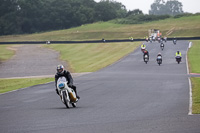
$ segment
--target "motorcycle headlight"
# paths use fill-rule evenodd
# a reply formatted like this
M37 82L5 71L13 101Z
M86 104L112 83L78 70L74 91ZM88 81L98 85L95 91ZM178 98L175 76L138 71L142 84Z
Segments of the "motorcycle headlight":
M61 83L57 86L61 89L64 89L65 88L65 84L63 83Z

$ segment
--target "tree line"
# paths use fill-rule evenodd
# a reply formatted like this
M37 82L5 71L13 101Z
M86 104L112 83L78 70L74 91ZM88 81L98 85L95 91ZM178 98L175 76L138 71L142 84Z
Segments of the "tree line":
M127 12L125 6L118 2L106 0L97 3L93 0L0 0L0 35L31 33L45 31L63 29L83 25L81 24L92 23L98 21L105 21L120 17L124 17Z
M138 9L131 11L127 11L126 7L122 3L111 0L102 0L98 3L93 0L0 0L0 35L19 34L40 32L47 31L63 29L79 26L83 24L96 22L99 21L106 21L118 18L130 18L132 17L131 21L135 21L135 16L139 15L138 19L143 20L143 16L144 16L150 20L156 18L151 15L164 15L157 12L155 6L160 7L164 5L161 1L164 0L155 0L151 7L150 15L144 15L142 11ZM179 13L182 13L182 6L178 6L180 7ZM173 7L175 5L171 4ZM173 1L176 2L176 0Z

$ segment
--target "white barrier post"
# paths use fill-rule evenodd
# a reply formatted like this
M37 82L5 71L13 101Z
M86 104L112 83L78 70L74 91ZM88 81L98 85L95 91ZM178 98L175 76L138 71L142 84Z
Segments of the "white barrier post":
M192 46L192 42L189 43L189 48L193 47Z

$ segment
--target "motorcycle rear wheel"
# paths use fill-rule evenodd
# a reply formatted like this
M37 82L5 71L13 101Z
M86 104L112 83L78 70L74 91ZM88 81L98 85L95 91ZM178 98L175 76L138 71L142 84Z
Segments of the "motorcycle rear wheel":
M75 109L76 106L76 103L72 103L72 105Z

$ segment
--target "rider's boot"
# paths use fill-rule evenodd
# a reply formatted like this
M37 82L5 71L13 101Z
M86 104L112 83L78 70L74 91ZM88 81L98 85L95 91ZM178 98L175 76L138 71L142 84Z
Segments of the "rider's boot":
M73 88L75 92L77 99L80 99L80 96L77 95L76 86L73 86Z

